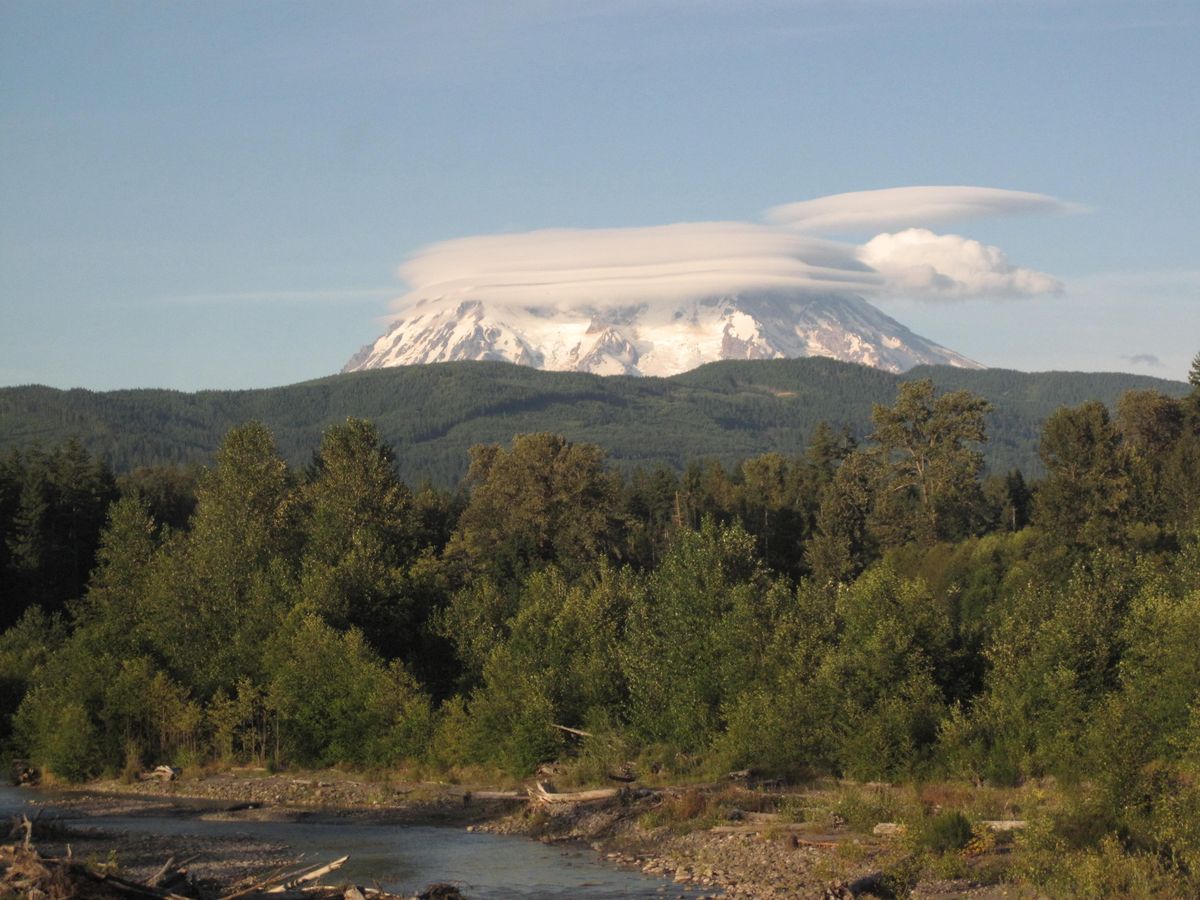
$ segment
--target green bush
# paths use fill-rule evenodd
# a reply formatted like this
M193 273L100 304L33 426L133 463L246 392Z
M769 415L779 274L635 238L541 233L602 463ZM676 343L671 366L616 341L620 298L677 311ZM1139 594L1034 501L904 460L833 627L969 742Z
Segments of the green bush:
M962 812L955 810L947 810L936 814L922 823L917 835L917 847L939 854L959 851L965 848L972 838L972 827L970 822Z

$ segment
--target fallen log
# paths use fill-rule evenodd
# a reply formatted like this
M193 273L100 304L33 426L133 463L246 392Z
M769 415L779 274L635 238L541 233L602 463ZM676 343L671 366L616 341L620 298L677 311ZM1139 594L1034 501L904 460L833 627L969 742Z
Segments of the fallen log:
M1027 820L984 820L979 823L993 832L1004 832L1022 829L1028 826Z
M469 791L464 794L464 804L472 800L485 801L524 801L529 799L528 792L514 790L510 791L481 790L479 791Z
M136 882L99 867L67 858L44 857L35 848L17 844L0 845L0 896L105 898L111 900L189 900L197 896L211 897L216 895L195 885L171 859L151 877L151 883ZM317 880L342 866L349 857L343 857L330 863L281 874L277 873L248 886L223 895L222 900L238 898L262 900L343 900L347 896L379 898L383 900L400 900L399 895L390 894L377 888L327 887L314 884Z
M146 781L153 780L167 782L176 780L182 774L182 770L178 768L166 765L160 765L149 771L140 775L140 780Z
M594 737L591 733L583 730L570 727L553 723L551 723L551 727L572 735L580 737L589 738Z
M1028 823L1026 820L981 820L978 825L995 832L1005 832L1017 830L1027 827ZM874 826L872 834L884 836L902 834L907 830L907 826L902 823L882 822Z
M535 782L534 786L529 795L531 800L547 803L580 803L595 802L614 799L620 796L621 789L611 788L572 792L554 792L541 782Z
M292 877L280 884L269 888L262 892L269 894L277 894L286 892L305 884L319 879L325 875L338 869L349 859L348 855L334 860L327 864L310 869Z

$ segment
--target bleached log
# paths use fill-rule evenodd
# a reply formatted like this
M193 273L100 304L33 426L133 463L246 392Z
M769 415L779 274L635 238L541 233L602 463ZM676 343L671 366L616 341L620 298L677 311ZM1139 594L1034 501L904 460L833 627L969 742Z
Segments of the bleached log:
M542 782L535 782L534 787L530 793L530 799L548 803L581 803L601 801L614 799L620 795L620 789L614 788L572 792L551 792Z
M149 772L141 774L141 780L155 780L167 782L176 780L183 773L178 768L166 765L159 765Z
M291 877L281 884L268 888L264 893L275 894L281 894L287 892L307 883L317 880L327 874L338 869L349 859L348 855L334 860L326 865L320 866Z
M524 791L519 791L515 790L509 791L481 790L467 792L464 796L464 802L469 802L470 800L489 801L522 801L528 799L528 793Z
M588 738L594 737L591 733L583 730L557 724L551 723L551 727L576 736Z
M1028 826L1027 820L984 820L979 823L993 832L1004 832L1022 829Z

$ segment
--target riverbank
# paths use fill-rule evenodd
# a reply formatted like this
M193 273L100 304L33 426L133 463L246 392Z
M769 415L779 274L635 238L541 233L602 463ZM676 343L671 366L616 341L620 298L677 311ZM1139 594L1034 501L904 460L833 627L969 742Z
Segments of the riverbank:
M553 844L581 843L612 864L666 878L689 896L722 895L748 899L792 897L841 898L911 891L913 896L990 898L1033 895L999 883L995 865L1003 847L939 866L939 877L918 874L910 845L899 838L872 834L869 811L853 822L837 811L845 792L836 786L812 787L791 793L727 784L623 792L619 798L596 804L517 802L478 798L483 786L361 778L335 771L311 773L272 773L243 770L184 777L167 783L102 781L59 794L51 801L57 808L89 815L171 815L182 809L211 821L434 825L529 837ZM230 864L283 864L287 846L232 847ZM163 847L132 848L138 860L148 859ZM213 845L210 852L219 856L224 848Z

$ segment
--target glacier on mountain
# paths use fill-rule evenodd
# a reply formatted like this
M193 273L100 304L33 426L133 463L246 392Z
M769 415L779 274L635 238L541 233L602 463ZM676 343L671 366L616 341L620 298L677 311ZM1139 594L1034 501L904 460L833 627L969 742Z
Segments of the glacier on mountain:
M345 372L393 366L467 360L499 360L549 370L588 372L603 375L670 376L719 359L770 359L825 356L899 373L922 363L982 368L980 364L914 333L859 296L848 293L816 293L791 289L752 291L667 302L590 305L584 302L562 307L473 298L468 291L438 298L421 299L406 305L379 340L362 348L344 367Z

